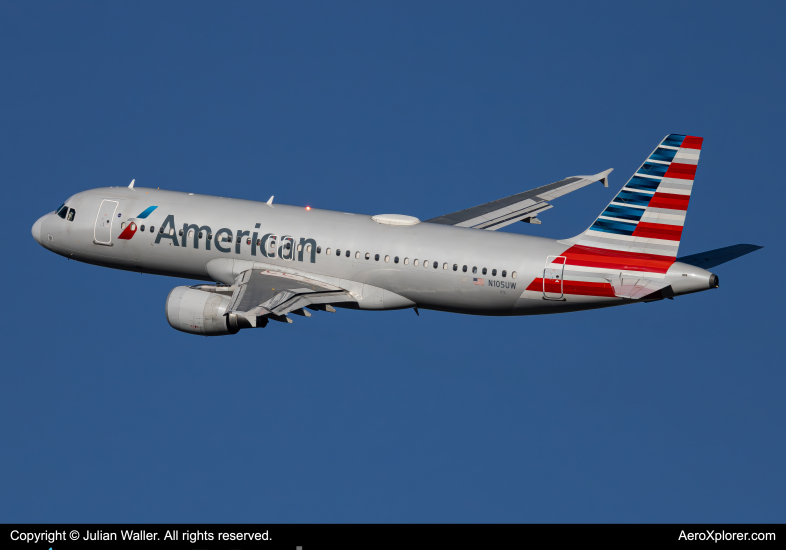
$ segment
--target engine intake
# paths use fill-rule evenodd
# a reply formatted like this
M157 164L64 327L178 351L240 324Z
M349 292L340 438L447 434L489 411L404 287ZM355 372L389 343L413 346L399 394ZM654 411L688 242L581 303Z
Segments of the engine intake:
M200 290L186 286L179 286L171 290L166 300L165 311L168 322L174 329L187 333L208 336L215 336L231 334L235 334L242 328L249 324L235 315L225 315L230 302L230 297L219 293Z

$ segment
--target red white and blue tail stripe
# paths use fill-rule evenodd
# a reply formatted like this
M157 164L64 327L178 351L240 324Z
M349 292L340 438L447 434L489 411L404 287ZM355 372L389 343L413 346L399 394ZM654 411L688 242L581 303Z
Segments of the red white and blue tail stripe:
M671 134L663 140L591 226L582 234L570 241L574 244L564 253L566 266L582 266L594 271L631 271L643 274L665 274L676 259L703 139L699 137Z

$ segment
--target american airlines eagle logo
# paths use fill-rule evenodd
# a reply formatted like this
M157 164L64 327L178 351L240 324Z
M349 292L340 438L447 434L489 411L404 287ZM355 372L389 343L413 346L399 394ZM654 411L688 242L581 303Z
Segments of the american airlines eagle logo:
M141 213L136 217L131 219L131 221L124 228L121 233L117 238L123 240L130 240L135 234L138 228L137 222L132 220L146 219L158 206L150 206Z

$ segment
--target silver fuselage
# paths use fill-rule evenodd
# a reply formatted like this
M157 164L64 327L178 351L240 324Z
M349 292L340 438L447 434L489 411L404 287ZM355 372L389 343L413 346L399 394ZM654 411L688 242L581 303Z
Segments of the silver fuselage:
M379 224L366 215L144 188L107 187L77 193L65 203L76 211L72 222L51 213L40 218L33 227L33 236L43 247L70 259L106 267L205 281L217 280L229 284L207 266L221 259L245 265L301 273L320 279L366 285L388 291L405 299L389 302L390 306L360 305L364 309L393 309L414 307L480 315L519 315L553 313L626 304L632 300L617 297L568 295L550 300L536 284L543 274L547 258L561 255L572 243L545 238L427 223L405 226ZM709 289L710 272L676 261L664 276L673 282L671 296ZM255 243L268 235L278 236L278 246L284 237L292 237L293 249L283 254L260 249ZM123 225L134 221L140 228L129 240L119 239ZM107 200L118 203L109 220L100 220L102 203ZM145 219L134 218L152 205L158 207ZM100 222L110 238L96 238ZM222 238L231 234L231 242L217 242L218 233L224 228ZM168 216L174 224L167 225L166 234L159 233ZM307 253L304 248L313 241L316 254ZM202 239L190 225L204 228Z

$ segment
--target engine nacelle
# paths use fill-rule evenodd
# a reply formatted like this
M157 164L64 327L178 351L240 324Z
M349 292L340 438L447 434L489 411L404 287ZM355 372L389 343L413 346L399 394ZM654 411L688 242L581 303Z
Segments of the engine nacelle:
M225 315L230 302L230 297L214 292L210 292L186 286L179 286L170 291L166 301L165 311L168 322L174 328L185 333L209 336L235 334L242 328L246 328L243 323L244 319L239 319L234 315Z

